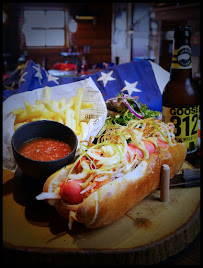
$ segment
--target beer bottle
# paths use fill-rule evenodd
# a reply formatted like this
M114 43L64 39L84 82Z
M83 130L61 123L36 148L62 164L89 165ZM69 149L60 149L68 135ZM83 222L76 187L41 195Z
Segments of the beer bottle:
M162 98L162 120L167 123L168 122L172 122L175 126L175 132L176 140L180 142L184 142L187 146L187 159L191 159L191 156L195 156L195 152L197 151L198 124L199 114L199 104L200 100L198 88L197 87L192 79L192 71L191 50L190 46L191 26L175 26L174 29L173 52L172 59L170 74L170 79L163 91Z

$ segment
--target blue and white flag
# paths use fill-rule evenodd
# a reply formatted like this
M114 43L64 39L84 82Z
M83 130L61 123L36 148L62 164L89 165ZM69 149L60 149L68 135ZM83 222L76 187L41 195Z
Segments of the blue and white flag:
M155 65L146 60L141 60L118 65L108 69L89 75L82 76L62 77L54 76L31 60L26 62L24 66L13 74L4 84L3 99L5 99L14 94L22 92L29 91L47 86L51 87L58 85L71 83L91 77L103 95L105 102L108 98L115 97L120 93L126 93L132 96L139 96L139 100L142 104L146 104L148 108L153 110L162 111L162 88L168 81L168 74L165 79L161 84L156 80L159 75L155 77L154 67ZM162 70L160 75L168 73L160 67Z

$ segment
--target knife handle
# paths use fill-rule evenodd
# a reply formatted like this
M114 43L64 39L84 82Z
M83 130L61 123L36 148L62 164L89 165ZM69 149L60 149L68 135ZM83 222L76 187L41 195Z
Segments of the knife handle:
M183 185L185 188L189 187L200 186L200 169L185 169L182 174L183 176L183 183L186 183Z

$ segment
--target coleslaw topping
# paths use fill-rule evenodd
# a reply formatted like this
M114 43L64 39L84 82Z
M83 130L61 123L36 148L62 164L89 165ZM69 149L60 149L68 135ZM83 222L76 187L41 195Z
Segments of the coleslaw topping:
M174 132L174 125L171 123L166 124L153 118L148 118L150 119L133 120L129 122L127 126L113 125L107 127L104 133L96 137L98 143L94 144L88 141L83 141L80 151L80 156L73 165L68 174L66 181L67 182L71 180L79 180L83 179L83 181L80 185L82 190L81 191L85 198L95 191L103 185L117 178L122 176L132 170L144 159L149 159L149 152L145 145L147 141L153 144L158 152L161 149L158 140L167 144L167 146L176 143ZM131 146L128 145L132 145L143 153L143 157L135 150L133 151Z

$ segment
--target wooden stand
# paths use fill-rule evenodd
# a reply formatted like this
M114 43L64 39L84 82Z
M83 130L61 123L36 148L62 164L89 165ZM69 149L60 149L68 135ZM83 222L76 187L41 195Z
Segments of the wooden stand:
M161 185L160 200L163 202L169 202L170 198L169 200L169 195L170 179L170 169L168 165L164 164L162 165L161 176Z

